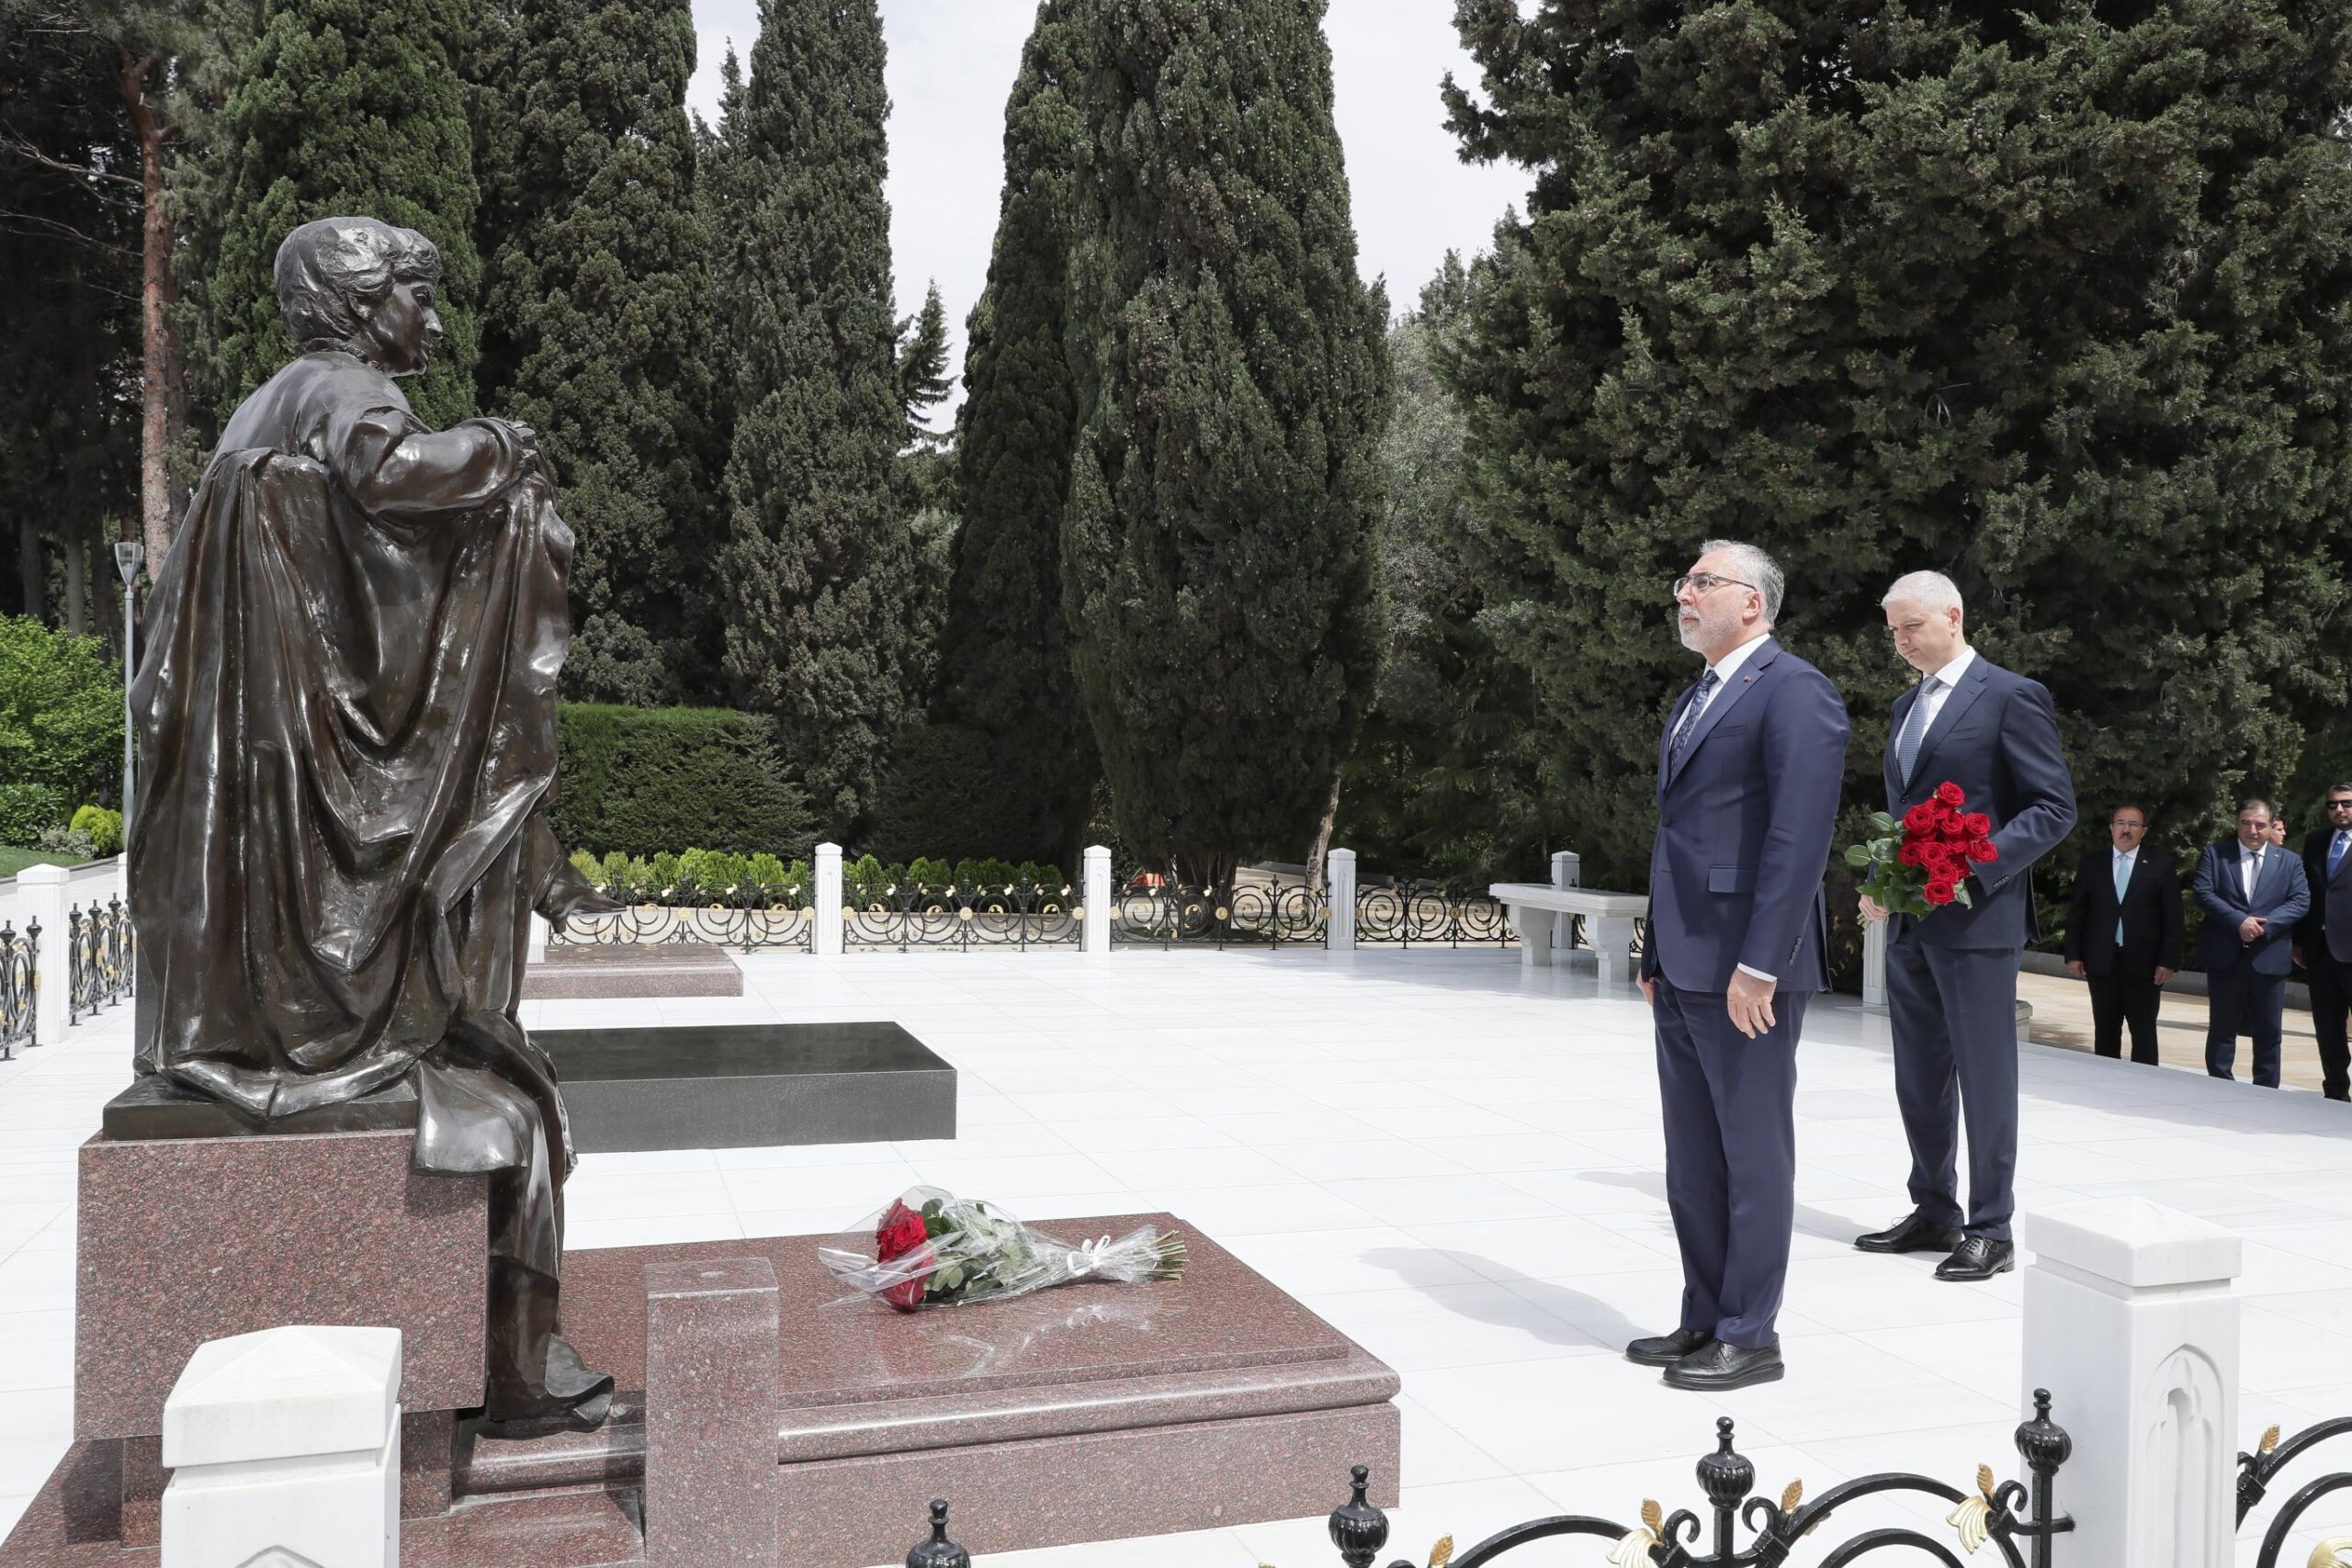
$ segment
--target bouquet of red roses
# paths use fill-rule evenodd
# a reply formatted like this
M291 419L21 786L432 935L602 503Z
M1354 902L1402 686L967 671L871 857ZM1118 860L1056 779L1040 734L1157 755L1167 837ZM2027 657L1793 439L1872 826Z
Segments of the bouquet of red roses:
M1119 1238L1106 1236L1073 1246L1045 1235L981 1201L960 1199L939 1189L916 1186L849 1234L872 1235L874 1257L858 1247L820 1247L819 1258L838 1279L904 1313L926 1304L970 1304L1088 1280L1136 1283L1180 1278L1187 1256L1182 1237L1145 1226Z
M1909 808L1900 821L1885 812L1873 813L1870 822L1875 837L1846 849L1846 863L1863 874L1860 892L1893 912L1922 917L1956 901L1966 908L1973 905L1964 880L1973 866L1997 860L1997 849L1990 842L1990 820L1984 813L1964 811L1965 795L1957 784L1946 781L1928 799Z

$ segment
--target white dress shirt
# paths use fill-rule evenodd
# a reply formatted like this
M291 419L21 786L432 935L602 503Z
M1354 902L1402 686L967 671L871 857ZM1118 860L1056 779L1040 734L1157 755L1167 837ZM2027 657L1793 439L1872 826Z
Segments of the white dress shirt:
M1977 657L1972 649L1964 647L1959 655L1933 673L1931 678L1938 683L1935 689L1921 697L1927 710L1921 728L1922 739L1932 727L1959 682Z
M2260 873L2261 858L2267 846L2261 846L2249 850L2241 843L2241 870L2245 897L2249 907L2253 906Z
M1719 699L1738 671L1771 632L1768 628L1724 655L1708 667L1716 674L1716 684L1702 701L1694 703L1685 716L1684 726L1695 725L1713 701ZM1768 983L1776 983L1777 976L1762 972L1744 964L1736 965L1740 972Z

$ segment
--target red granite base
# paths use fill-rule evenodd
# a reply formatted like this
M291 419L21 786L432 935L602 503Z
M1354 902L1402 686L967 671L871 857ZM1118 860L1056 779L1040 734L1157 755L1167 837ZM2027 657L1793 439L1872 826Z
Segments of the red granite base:
M743 972L723 949L709 943L665 942L639 944L556 943L526 969L524 993L525 1000L712 997L741 997L743 993Z
M929 1499L950 1498L956 1538L979 1553L1320 1515L1343 1499L1349 1465L1372 1465L1378 1501L1394 1503L1399 1474L1396 1374L1236 1258L1172 1215L1080 1219L1044 1227L1072 1241L1153 1224L1185 1234L1192 1260L1182 1281L1141 1286L1080 1285L988 1305L902 1314L842 1290L816 1259L817 1236L577 1252L566 1258L566 1331L589 1364L615 1373L620 1390L603 1429L522 1441L487 1441L458 1427L452 1508L443 1517L403 1519L402 1562L412 1568L578 1568L645 1561L643 1506L649 1325L702 1360L687 1380L716 1400L769 1411L775 1425L777 1551L795 1568L855 1568L899 1560L924 1533ZM0 1568L143 1568L151 1555L124 1550L119 1445L79 1443L0 1552ZM666 1311L648 1320L648 1282L675 1293L688 1262L775 1278L780 1329L772 1382L728 1378L707 1361L712 1345L741 1329ZM692 1478L665 1484L699 1520L723 1515L727 1501ZM702 1426L737 1418L711 1405Z

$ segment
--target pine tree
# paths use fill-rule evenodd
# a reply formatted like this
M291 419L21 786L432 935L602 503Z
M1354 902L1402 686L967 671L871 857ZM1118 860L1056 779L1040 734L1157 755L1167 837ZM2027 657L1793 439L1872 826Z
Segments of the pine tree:
M876 1L763 0L749 79L720 137L733 140L736 166L718 199L725 209L720 282L726 327L738 363L733 437L724 481L729 529L717 565L725 604L725 671L742 705L775 714L787 761L800 770L815 810L832 833L844 833L873 803L883 753L905 713L912 545L893 497L893 467L907 424L897 378L887 208L881 193L886 164L884 48Z
M1413 310L1391 324L1388 342L1395 383L1390 415L1381 444L1385 498L1381 543L1391 607L1388 650L1363 734L1345 770L1338 840L1385 869L1480 886L1495 880L1548 880L1549 796L1541 785L1527 671L1498 655L1484 616L1493 537L1468 505L1462 477L1467 412L1442 380L1441 367L1457 348L1469 301L1469 271L1451 252Z
M1077 683L1103 761L1121 834L1141 852L1172 855L1188 876L1217 876L1240 854L1306 852L1326 820L1378 667L1383 617L1377 570L1378 444L1385 400L1385 299L1360 283L1319 0L1097 0L1087 8L1081 108L1093 158L1073 200L1070 338L1078 372L1077 430L1065 532L1065 605L1075 633Z
M1533 671L1549 776L1591 881L1638 886L1652 829L1655 746L1667 705L1693 672L1668 622L1668 584L1710 536L1746 537L1779 555L1791 583L1783 637L1839 682L1857 718L1846 799L1856 812L1876 801L1888 704L1913 677L1887 649L1878 599L1901 571L1934 567L1958 580L1984 651L2052 687L2088 823L2120 793L2154 807L2160 835L2189 843L2243 784L2275 782L2291 767L2308 716L2342 701L2352 445L2352 175L2338 131L2352 100L2352 5L2231 0L2027 10L1982 0L1887 17L1820 0L1785 0L1697 12L1655 0L1609 6L1464 0L1460 30L1484 73L1486 107L1449 85L1449 112L1468 155L1541 168L1528 215L1498 229L1454 381L1469 404L1473 504L1523 558L1493 590L1508 654Z
M897 324L896 334L899 341L897 377L901 405L907 418L909 442L921 443L933 435L928 422L931 411L946 399L952 389L946 374L950 353L944 308L935 280L929 285L922 312Z
M1067 216L1078 148L1069 0L1045 0L1008 104L1004 144L1006 178L986 290L970 315L956 453L962 521L953 548L940 657L939 719L967 731L959 751L975 756L966 806L987 840L967 852L1071 865L1098 772L1071 666L1069 624L1063 609L1059 534L1074 434L1074 390L1065 349Z
M708 552L713 501L709 471L708 243L694 194L695 143L683 99L695 60L693 18L686 0L521 0L503 18L501 47L482 62L476 126L483 187L481 238L486 276L478 386L483 407L536 428L560 488L560 508L579 540L571 579L574 637L563 681L568 695L649 706L700 694L715 682Z
M472 415L481 269L471 233L478 197L460 69L472 45L472 6L461 0L266 0L258 36L244 54L222 126L231 145L219 254L210 286L221 414L293 356L271 290L272 265L283 236L303 222L336 215L364 215L420 231L438 246L444 268L437 310L447 333L430 370L404 389L420 417L437 426Z

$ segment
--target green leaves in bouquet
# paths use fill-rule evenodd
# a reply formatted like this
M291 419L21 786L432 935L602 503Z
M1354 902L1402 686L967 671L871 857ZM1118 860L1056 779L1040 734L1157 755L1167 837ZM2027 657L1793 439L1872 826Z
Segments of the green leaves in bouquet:
M1873 837L1845 849L1846 863L1860 874L1860 893L1894 913L1924 918L1931 909L1918 886L1905 877L1897 855L1903 838L1900 821L1882 810L1870 814L1869 826Z

